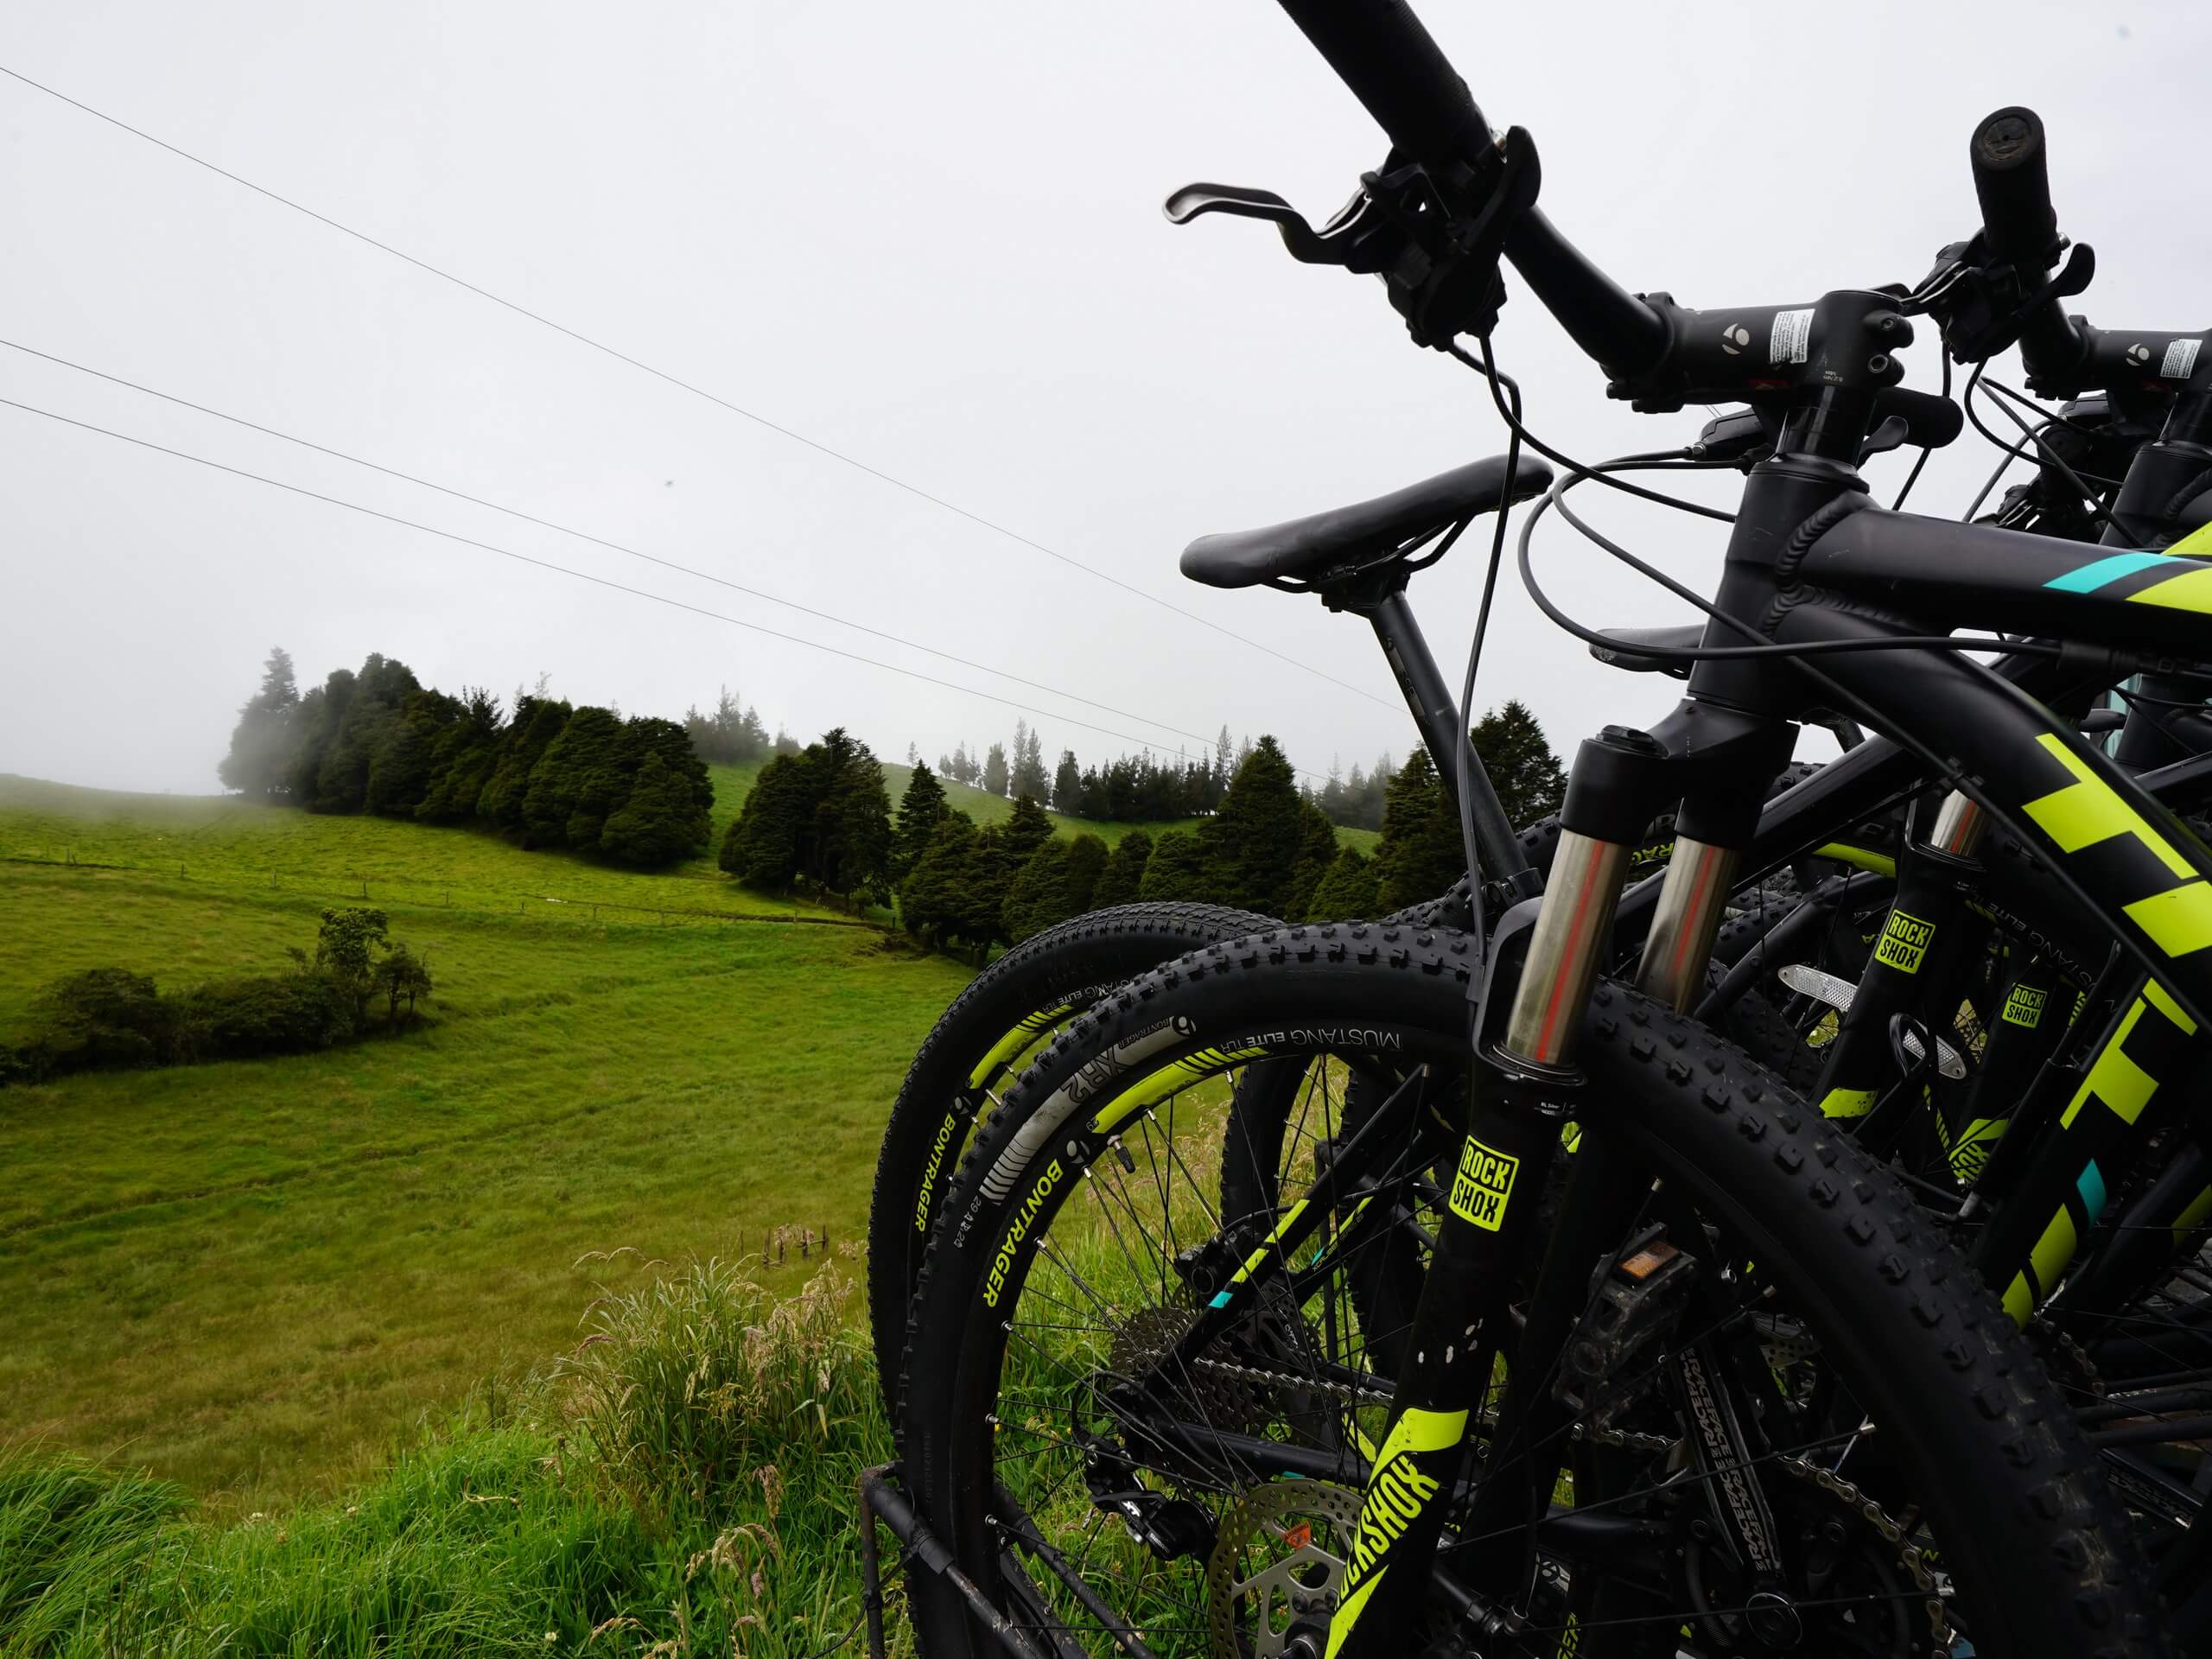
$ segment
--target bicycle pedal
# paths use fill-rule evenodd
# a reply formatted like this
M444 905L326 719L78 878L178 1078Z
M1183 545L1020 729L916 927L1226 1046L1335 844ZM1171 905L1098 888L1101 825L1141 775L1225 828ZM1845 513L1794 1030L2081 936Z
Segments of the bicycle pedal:
M1554 1395L1592 1427L1607 1427L1647 1392L1657 1377L1657 1347L1679 1323L1697 1273L1697 1259L1668 1241L1664 1224L1656 1224L1639 1234L1623 1251L1600 1263L1592 1279L1590 1300L1563 1353Z

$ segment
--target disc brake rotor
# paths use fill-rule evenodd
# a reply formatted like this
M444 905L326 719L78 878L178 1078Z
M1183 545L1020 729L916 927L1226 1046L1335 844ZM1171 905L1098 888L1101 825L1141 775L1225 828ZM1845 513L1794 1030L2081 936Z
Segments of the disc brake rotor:
M1274 1481L1249 1489L1232 1502L1219 1517L1218 1538L1206 1568L1209 1646L1213 1659L1275 1659L1283 1652L1291 1630L1300 1619L1324 1627L1337 1601L1357 1538L1362 1497L1355 1488L1323 1481Z

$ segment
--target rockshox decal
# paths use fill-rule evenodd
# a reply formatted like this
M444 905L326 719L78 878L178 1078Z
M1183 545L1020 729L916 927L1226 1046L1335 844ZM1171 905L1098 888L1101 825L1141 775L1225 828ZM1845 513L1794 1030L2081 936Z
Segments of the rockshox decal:
M1900 972L1910 975L1917 973L1936 931L1933 923L1897 910L1891 911L1874 954L1875 959Z
M1499 1231L1511 1195L1520 1160L1488 1147L1470 1135L1465 1143L1449 1198L1450 1210L1463 1219L1484 1230Z
M2006 1130L2010 1119L1978 1118L1967 1124L1950 1148L1948 1161L1955 1179L1961 1185L1969 1185L1978 1179L1996 1144Z
M2039 1026L2048 1001L2048 990L2024 983L2015 983L2011 989L1999 1017L2005 1021L2031 1030Z
M1343 1596L1331 1620L1327 1657L1334 1659L1389 1569L1393 1546L1441 1491L1441 1481L1419 1466L1418 1457L1456 1449L1465 1434L1466 1411L1439 1412L1408 1408L1388 1433L1366 1482L1354 1554L1344 1578Z
M986 1306L995 1307L1021 1243L1027 1236L1041 1208L1064 1177L1064 1166L1056 1157L1039 1178L1008 1229L996 1253L986 1282L983 1297Z

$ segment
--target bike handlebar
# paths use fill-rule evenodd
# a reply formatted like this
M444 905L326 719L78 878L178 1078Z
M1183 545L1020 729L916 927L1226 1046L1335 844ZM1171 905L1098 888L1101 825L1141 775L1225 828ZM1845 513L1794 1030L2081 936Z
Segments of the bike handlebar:
M1491 141L1490 130L1464 82L1405 0L1279 0L1283 9L1399 149L1411 159L1438 167L1470 164Z
M2031 293L2044 285L2060 248L2056 218L2050 197L2043 124L2033 111L2019 105L1995 111L1977 127L1970 142L1969 163L1983 218L1983 242L1990 257L2014 268L2023 292ZM2063 382L2076 373L2089 349L2088 340L2053 296L2037 304L2020 319L2019 342L2029 372Z
M2054 264L2057 241L2056 219L2050 194L2043 124L2032 110L2012 105L1991 114L1976 130L1970 143L1970 162L1975 190L1983 214L1985 240L1991 254L2021 271L2024 280L2038 280Z
M1469 167L1493 141L1490 130L1467 86L1405 0L1279 0L1279 3L1395 144L1408 157L1437 168ZM1563 238L1540 210L1531 209L1516 219L1506 240L1506 256L1585 352L1609 371L1633 375L1652 365L1666 350L1669 329L1658 312L1623 289Z

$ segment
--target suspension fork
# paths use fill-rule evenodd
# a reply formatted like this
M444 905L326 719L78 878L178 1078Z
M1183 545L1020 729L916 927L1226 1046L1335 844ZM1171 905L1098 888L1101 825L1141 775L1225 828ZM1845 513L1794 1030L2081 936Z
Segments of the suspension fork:
M1947 1139L1947 1155L1953 1178L1963 1186L1972 1186L1989 1164L1993 1149L2007 1134L2015 1111L2026 1098L2066 1033L2066 1004L2056 1000L2071 988L2047 960L2033 955L2005 984L1993 1017L1985 1022L1985 1042L1979 1065Z
M1986 827L1986 814L1967 797L1955 791L1945 797L1928 835L1910 836L1899 865L1897 892L1834 1040L1827 1046L1815 1091L1822 1115L1859 1128L1899 1074L1890 1033L1894 1018L1927 1012L1925 1070L1936 1070L1937 1041L1949 1033L1982 931L1969 923L1968 897L1981 869L1974 856ZM1885 1113L1881 1143L1868 1148L1881 1156L1892 1149L1910 1114Z
M1749 841L1770 780L1788 760L1796 729L1785 723L1687 701L1653 734L1612 727L1580 746L1570 779L1560 843L1498 1042L1477 1031L1467 1132L1406 1348L1388 1427L1366 1479L1355 1552L1330 1629L1326 1659L1386 1659L1408 1639L1427 1592L1431 1560L1498 1359L1516 1268L1533 1243L1537 1209L1580 1078L1573 1057L1591 991L1606 949L1632 846L1656 813L1679 800L1677 850L1669 867L1639 981L1679 1009L1700 989L1737 850ZM1589 1202L1593 1185L1631 1192L1617 1168L1592 1162L1570 1184L1569 1211L1582 1237L1554 1239L1543 1274L1548 1285L1579 1260L1584 1274L1621 1210ZM1471 1524L1475 1535L1526 1518L1541 1459L1528 1457L1528 1478L1485 1481ZM1519 1552L1490 1551L1474 1569L1483 1587L1506 1588L1524 1566ZM1514 1372L1525 1378L1549 1376L1549 1361L1528 1356L1525 1342ZM1514 1391L1502 1414L1516 1422L1530 1411ZM1562 1344L1572 1328L1550 1319L1544 1336Z

